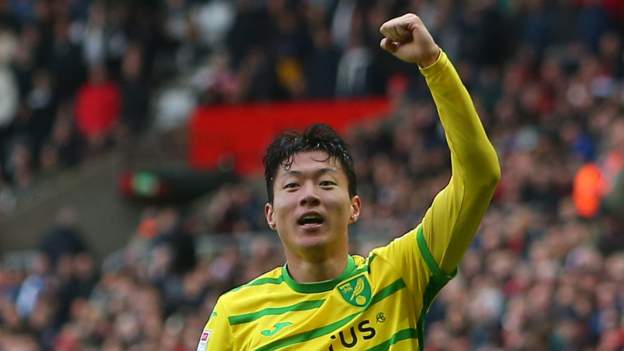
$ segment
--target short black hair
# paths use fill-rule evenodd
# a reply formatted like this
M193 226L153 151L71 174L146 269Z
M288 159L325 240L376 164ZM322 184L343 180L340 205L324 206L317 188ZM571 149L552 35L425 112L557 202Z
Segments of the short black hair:
M285 132L277 136L268 147L264 157L265 179L269 204L273 202L274 195L274 191L273 187L276 175L280 166L284 166L287 170L291 167L294 155L301 152L312 151L323 151L327 153L330 158L334 158L339 161L346 174L348 181L348 189L350 197L357 195L357 181L354 169L353 159L344 140L338 135L336 131L326 124L315 124L308 127L303 133L291 131Z

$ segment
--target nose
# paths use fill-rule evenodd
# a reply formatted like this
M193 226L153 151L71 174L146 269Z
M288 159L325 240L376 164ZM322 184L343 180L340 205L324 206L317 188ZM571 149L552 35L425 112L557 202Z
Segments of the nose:
M305 207L316 206L320 204L320 199L316 192L315 186L311 182L307 182L304 186L301 193L300 205Z

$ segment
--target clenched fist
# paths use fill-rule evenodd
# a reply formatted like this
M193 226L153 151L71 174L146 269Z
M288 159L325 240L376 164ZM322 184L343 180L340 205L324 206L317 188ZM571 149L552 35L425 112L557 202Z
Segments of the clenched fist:
M426 67L434 63L437 59L440 53L440 49L433 39L431 35L420 18L414 14L408 14L392 19L384 23L380 28L380 32L384 36L380 44L381 48L391 53L398 58L409 63L415 63L422 67Z

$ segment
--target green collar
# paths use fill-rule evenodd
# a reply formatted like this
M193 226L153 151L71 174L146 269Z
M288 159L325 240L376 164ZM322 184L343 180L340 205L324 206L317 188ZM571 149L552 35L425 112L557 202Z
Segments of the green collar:
M294 280L294 279L289 272L286 263L282 268L282 275L285 282L294 290L301 293L318 293L332 290L339 283L351 275L356 267L353 257L349 255L345 269L341 275L334 279L325 281L308 283L300 283Z

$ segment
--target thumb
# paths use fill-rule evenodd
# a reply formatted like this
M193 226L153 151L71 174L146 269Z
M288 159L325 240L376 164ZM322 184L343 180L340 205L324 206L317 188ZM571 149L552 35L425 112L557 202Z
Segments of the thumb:
M398 49L399 47L399 43L395 42L392 41L387 38L383 38L380 43L380 47L384 50L391 53L395 53Z

